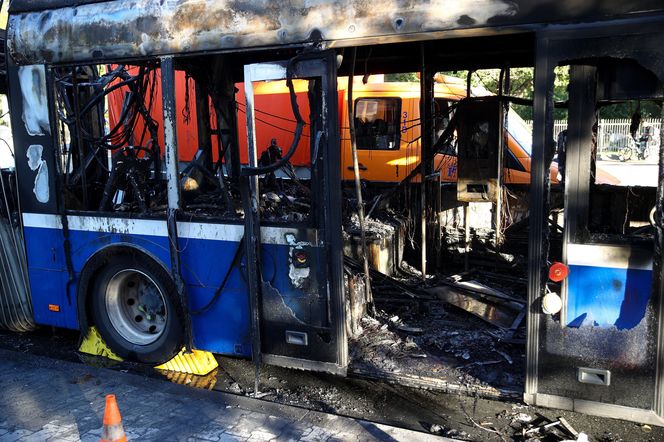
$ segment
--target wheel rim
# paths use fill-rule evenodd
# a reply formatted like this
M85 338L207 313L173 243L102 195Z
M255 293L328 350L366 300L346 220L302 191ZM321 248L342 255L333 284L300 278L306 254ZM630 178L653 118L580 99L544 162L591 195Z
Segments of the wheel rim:
M155 281L143 272L133 269L125 269L115 274L108 283L105 294L105 302L107 314L112 326L121 337L135 345L148 345L156 341L163 334L167 320L167 308L164 295Z

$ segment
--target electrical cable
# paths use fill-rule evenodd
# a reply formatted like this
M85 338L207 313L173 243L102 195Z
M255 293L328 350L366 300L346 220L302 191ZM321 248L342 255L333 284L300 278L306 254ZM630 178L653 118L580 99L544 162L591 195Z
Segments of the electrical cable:
M198 315L203 313L207 311L215 304L224 288L234 268L239 264L239 260L242 254L241 253L244 248L244 243L245 239L244 234L239 243L232 260L221 283L214 293L212 298L208 302L206 305L196 310L191 310L191 315Z
M243 176L248 176L259 175L272 172L284 166L294 154L299 144L305 123L301 116L293 83L293 72L294 66L301 56L298 55L290 59L287 66L287 85L289 89L291 105L293 113L297 121L295 131L294 138L288 151L284 156L274 163L267 166L247 167L243 167L241 172Z

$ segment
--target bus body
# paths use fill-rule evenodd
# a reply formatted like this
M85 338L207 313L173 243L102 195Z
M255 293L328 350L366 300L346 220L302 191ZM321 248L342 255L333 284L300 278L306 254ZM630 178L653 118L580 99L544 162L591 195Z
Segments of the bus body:
M345 1L235 3L210 0L163 2L152 0L12 1L7 36L7 76L16 162L18 224L13 224L23 235L34 322L83 331L95 324L111 348L121 356L147 363L163 362L185 346L296 368L345 374L348 368L348 321L354 319L344 283L342 243L342 179L349 179L346 101L353 102L363 125L382 109L376 97L401 100L398 131L383 132L369 144L381 148L359 152L366 179L398 180L431 151L435 135L433 75L422 75L419 107L413 86L358 85L350 101L336 74L451 70L535 66L534 128L531 153L510 134L509 151L525 169L517 181L529 179L528 278L524 400L531 404L568 409L660 425L664 424L664 346L662 296L664 199L660 168L656 188L607 190L593 178L593 127L599 106L629 100L662 100L664 10L659 0L617 1L581 4L577 1L475 0L452 5L436 0L372 3ZM307 182L290 183L296 199L261 190L284 160L258 161L272 132L259 125L269 110L259 103L269 95L263 88L286 80L291 85L289 135L282 143L283 157L310 171ZM553 92L557 65L570 66L567 140L559 140L557 152L566 152L563 224L552 220L551 161L556 150L553 138ZM550 261L560 259L584 278L546 279ZM121 90L121 107L110 105L111 119L104 118L106 97ZM475 134L466 141L479 151L497 142ZM196 83L192 90L175 79L179 71ZM238 83L244 84L244 110L234 89ZM549 239L563 231L562 252ZM177 123L180 118L197 123L195 132ZM423 127L419 135L408 124L419 117ZM292 205L288 210L271 210L274 201ZM654 204L651 227L643 215ZM561 301L562 309L551 309L550 299ZM367 137L364 126L355 137ZM429 173L441 165L426 164ZM609 299L611 313L602 311Z

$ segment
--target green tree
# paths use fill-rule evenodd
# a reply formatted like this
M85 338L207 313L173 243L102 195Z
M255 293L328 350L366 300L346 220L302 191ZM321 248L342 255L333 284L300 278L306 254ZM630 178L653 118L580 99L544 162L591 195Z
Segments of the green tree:
M534 69L528 67L510 68L510 85L509 90L505 92L509 96L533 100L534 96ZM493 94L498 94L500 79L500 68L475 71L471 77L471 86L476 87L481 86ZM558 67L555 71L556 77L554 85L554 101L567 101L567 85L569 81L569 71L568 67ZM531 120L533 116L532 106L520 105L513 105L513 109L524 119ZM441 74L467 79L468 71L448 71ZM566 118L566 109L556 109L554 114L556 119L562 118Z
M417 73L411 73L407 73L385 74L385 82L418 82L419 80Z

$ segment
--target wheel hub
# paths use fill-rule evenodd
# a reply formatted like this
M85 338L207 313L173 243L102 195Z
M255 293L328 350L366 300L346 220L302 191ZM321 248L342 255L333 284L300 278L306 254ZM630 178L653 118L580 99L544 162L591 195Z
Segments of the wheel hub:
M133 269L125 269L115 274L108 283L105 295L105 303L108 317L115 331L128 341L136 345L148 345L154 342L162 335L165 328L167 317L167 309L164 295L155 281L143 272Z

